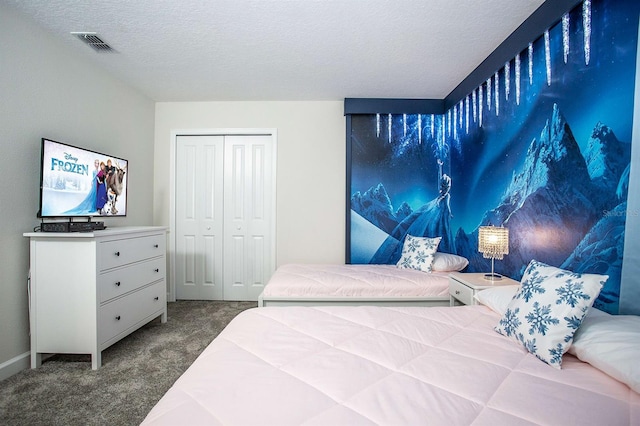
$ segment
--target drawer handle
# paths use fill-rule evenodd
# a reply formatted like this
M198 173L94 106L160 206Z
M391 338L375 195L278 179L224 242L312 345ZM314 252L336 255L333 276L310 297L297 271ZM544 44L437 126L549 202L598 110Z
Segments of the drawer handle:
M114 318L118 321L121 319L121 316L119 315Z
M456 295L459 295L460 293L459 289L458 291L457 289L455 292Z
M153 299L156 301L160 300L159 299L159 297L157 296Z
M121 282L119 281L114 284L118 287L121 285Z
M114 253L115 255L115 256L119 257L120 256L120 252L118 251Z
M154 244L154 248L159 248L159 245L158 244Z
M153 270L155 271L154 272L158 273L159 271L159 269L157 268Z

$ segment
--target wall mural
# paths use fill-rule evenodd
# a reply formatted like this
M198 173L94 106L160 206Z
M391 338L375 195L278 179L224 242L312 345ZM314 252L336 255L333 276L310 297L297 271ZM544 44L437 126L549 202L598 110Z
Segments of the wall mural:
M616 1L588 0L563 16L561 21L528 46L459 103L442 115L365 114L351 116L350 215L350 241L348 249L351 263L397 263L405 236L442 236L439 251L457 253L470 259L469 272L490 270L490 261L477 252L477 227L488 224L503 225L510 231L510 254L495 264L496 271L519 280L531 258L577 272L606 274L610 277L594 306L612 313L618 313L626 215L639 213L626 210L631 154L639 6L635 0Z

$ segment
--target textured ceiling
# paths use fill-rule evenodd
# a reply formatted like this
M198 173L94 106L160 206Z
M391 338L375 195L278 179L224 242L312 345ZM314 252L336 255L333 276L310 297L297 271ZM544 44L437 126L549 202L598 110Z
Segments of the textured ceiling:
M311 100L341 100L346 97L369 98L444 98L541 4L543 0L232 0L122 0L100 1L74 0L0 0L28 16L79 53L156 101ZM115 49L117 53L97 53L69 33L76 31L94 31Z

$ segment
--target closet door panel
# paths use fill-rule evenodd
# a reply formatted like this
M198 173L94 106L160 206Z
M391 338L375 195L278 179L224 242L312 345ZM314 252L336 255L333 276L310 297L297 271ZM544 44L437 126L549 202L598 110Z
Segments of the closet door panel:
M237 268L241 268L242 272L238 270L224 280L227 285L233 283L231 288L225 287L225 300L257 300L272 272L270 265L271 257L269 241L275 236L271 235L272 224L271 203L273 187L272 176L272 149L270 136L250 135L252 136L225 136L226 167L225 172L226 179L225 192L225 241L235 245L231 255L241 257L243 260L228 259ZM243 244L237 244L241 240Z
M223 218L224 138L220 136L178 136L176 143L176 235L176 298L192 300L222 300L223 296L222 258L223 230Z

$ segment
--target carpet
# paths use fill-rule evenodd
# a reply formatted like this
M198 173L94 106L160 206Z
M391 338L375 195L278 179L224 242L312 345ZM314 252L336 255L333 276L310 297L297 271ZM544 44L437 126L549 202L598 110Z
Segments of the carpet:
M102 366L98 371L91 370L90 355L56 355L44 361L41 368L34 370L24 370L0 383L0 425L138 425L152 408L177 379L192 363L203 350L238 313L258 305L254 302L179 301L168 304L168 321L163 325L156 319L102 352Z

